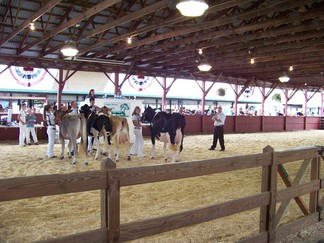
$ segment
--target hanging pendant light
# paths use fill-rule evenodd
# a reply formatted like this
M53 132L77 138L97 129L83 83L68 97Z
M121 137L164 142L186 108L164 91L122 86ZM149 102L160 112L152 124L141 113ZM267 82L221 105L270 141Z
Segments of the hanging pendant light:
M71 40L67 40L64 45L62 49L61 50L62 54L65 56L71 57L76 56L76 55L79 51L77 50L75 42Z
M203 0L180 0L176 6L176 8L180 11L182 15L189 17L197 17L203 15L203 14L209 7L207 3Z
M206 72L211 71L209 70L213 67L207 62L202 62L198 65L198 69L203 72Z
M291 79L289 77L286 73L282 73L284 74L280 76L279 79L280 82L287 82Z

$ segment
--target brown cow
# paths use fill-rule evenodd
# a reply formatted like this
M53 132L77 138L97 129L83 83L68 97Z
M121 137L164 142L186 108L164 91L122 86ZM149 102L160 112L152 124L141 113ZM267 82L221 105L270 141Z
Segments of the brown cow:
M126 118L117 116L113 116L108 113L112 110L105 106L101 108L100 107L100 111L109 117L112 127L111 135L110 135L112 140L115 147L115 151L116 159L114 160L118 161L119 159L119 144L126 144L130 145L129 128L128 122ZM110 146L108 144L108 158L111 158L110 150ZM130 160L130 155L129 153L127 159ZM130 150L131 149L128 149L128 154Z

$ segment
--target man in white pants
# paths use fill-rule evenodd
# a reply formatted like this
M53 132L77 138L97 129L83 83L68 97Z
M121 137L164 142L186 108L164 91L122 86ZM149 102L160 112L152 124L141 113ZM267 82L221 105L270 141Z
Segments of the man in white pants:
M26 105L24 102L21 106L21 109L18 115L17 119L19 122L19 146L27 146L25 145L26 133L26 112L25 114L26 109Z

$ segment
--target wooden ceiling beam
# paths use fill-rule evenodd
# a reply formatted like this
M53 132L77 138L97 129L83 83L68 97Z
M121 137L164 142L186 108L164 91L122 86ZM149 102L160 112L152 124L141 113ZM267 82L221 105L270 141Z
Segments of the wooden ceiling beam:
M295 31L300 31L310 29L312 30L323 27L321 24L314 24L310 25L306 24L302 27L286 27L278 29L279 30L264 31L260 33L249 35L242 37L233 37L228 39L230 32L236 33L241 32L242 27L237 27L232 30L222 30L211 32L206 34L202 34L198 37L181 39L173 42L160 44L149 47L142 48L139 50L131 51L126 53L127 56L132 56L138 53L143 53L152 51L157 50L162 50L175 47L174 46L182 45L187 45L193 43L198 43L196 49L203 48L203 45L199 45L199 41L212 39L214 41L208 43L217 43L221 46L223 46L225 42L227 46L232 43L246 43L247 47L252 46L256 46L258 43L262 46L268 44L273 44L272 40L268 40L268 38L279 35L284 33L289 34ZM274 20L268 20L267 24L263 23L265 28L272 25L277 25ZM298 38L295 35L290 37L286 37L285 41L292 40ZM259 41L255 43L250 43L252 40L263 38L265 39ZM281 42L281 38L278 38L277 42ZM244 31L250 31L254 29L252 24L252 28L249 30ZM121 54L116 57L122 58ZM314 14L316 16L320 13L318 12ZM317 34L313 32L313 36ZM120 51L120 54L125 52ZM192 47L191 44L188 48ZM223 38L225 39L218 39ZM298 20L298 18L295 19Z
M92 7L88 10L83 13L80 14L66 22L60 25L56 28L35 41L28 45L22 49L22 53L26 51L32 47L39 44L44 41L61 32L68 28L69 28L86 19L115 4L121 1L122 0L106 0ZM49 54L48 51L44 53L46 54L44 55Z
M129 33L124 34L108 40L97 41L97 42L85 49L81 50L82 53L85 53L97 47L98 47L113 43L118 42L125 39L130 36L137 36L147 32L153 31L154 29L158 29L164 26L170 26L190 18L186 17L177 15L175 16L165 20L164 19L159 22L161 23L152 23L154 24L143 28L139 30L129 31ZM207 14L210 13L217 11L221 11L227 8L229 8L237 5L238 4L243 4L247 2L249 2L249 0L235 0L233 1L227 1L224 3L218 3L215 5L213 5L208 9ZM105 55L103 54L99 53L95 55L93 55L93 57L98 56ZM87 34L82 38L87 38L90 36ZM108 25L105 29L107 30Z
M210 21L201 23L191 27L183 27L183 28L168 32L163 34L159 34L153 37L144 39L133 43L134 44L128 45L124 44L117 48L111 48L105 52L100 54L103 55L106 53L116 53L124 51L130 48L141 47L139 46L149 45L152 43L171 38L177 36L183 36L192 32L194 32L209 29L226 24L228 24L238 20L243 20L243 16L247 17L253 14L257 16L262 13L267 14L272 13L276 11L283 10L282 7L289 8L296 7L301 5L302 0L296 1L291 1L283 6L280 4L276 6L270 5L260 9L251 11L251 13L244 13L237 16L233 16ZM232 29L227 29L223 31L217 31L219 35L214 32L210 32L209 38L216 38L226 36L233 34L241 34L249 31L253 31L257 30L271 27L274 25L279 25L302 20L316 17L321 16L323 12L323 8L318 9L310 11L303 13L297 14L294 16L286 16L273 19L269 21L265 21L257 23L243 25ZM190 41L186 41L187 44ZM196 40L191 40L194 42ZM154 47L158 47L158 45ZM281 8L280 10L279 5Z
M11 33L3 39L0 42L0 47L4 44L6 43L23 30L27 27L28 27L30 23L35 21L36 20L45 13L49 10L51 9L61 2L63 0L52 0L42 6L38 11L34 13L27 19L21 24L20 24L18 28L16 29Z

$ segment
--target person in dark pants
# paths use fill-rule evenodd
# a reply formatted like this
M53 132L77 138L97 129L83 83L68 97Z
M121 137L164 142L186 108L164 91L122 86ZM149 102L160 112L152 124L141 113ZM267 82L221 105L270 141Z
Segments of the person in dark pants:
M224 137L224 128L226 117L227 116L223 113L222 108L223 107L219 106L217 112L212 118L212 119L214 122L213 141L212 146L208 149L211 150L215 150L215 149L217 145L217 141L219 140L220 146L221 147L220 151L224 151L225 150Z

